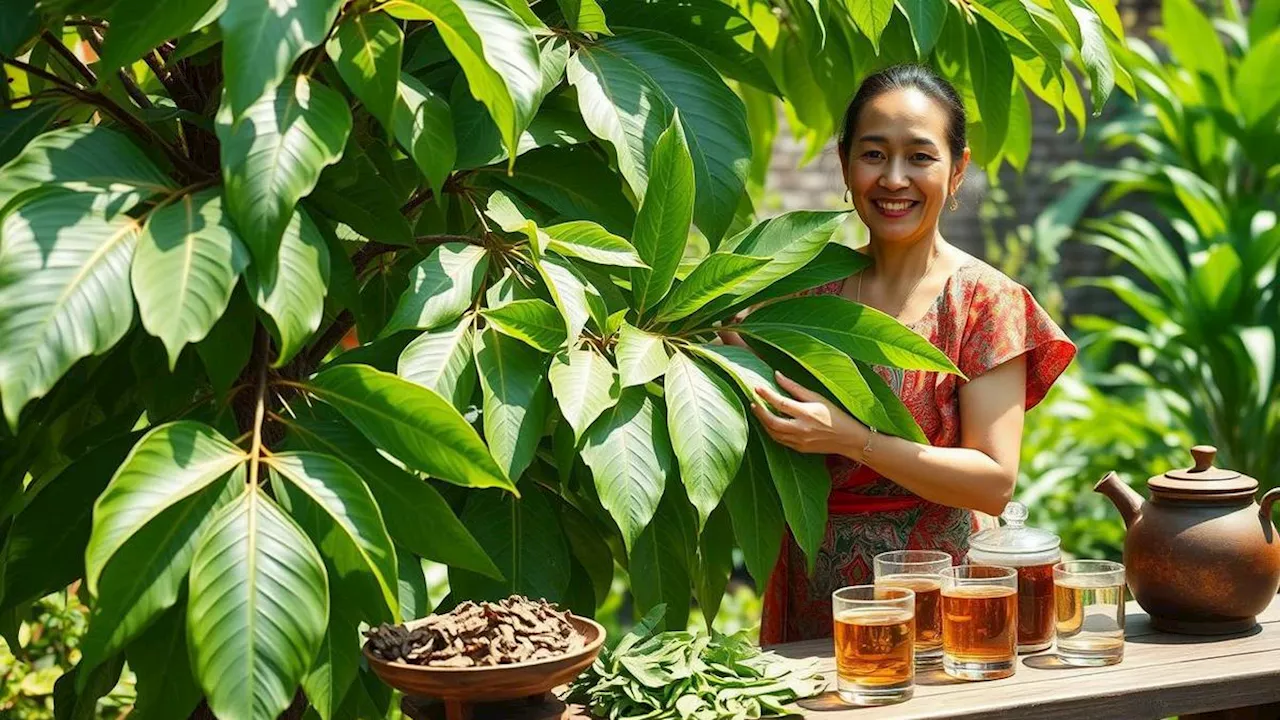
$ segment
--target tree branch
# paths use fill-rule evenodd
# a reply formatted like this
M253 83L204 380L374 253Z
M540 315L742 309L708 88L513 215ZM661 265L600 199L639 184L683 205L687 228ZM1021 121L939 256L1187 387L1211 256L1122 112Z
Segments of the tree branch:
M433 197L433 192L429 189L414 194L400 209L401 214L408 214L421 205Z
M98 82L94 73L57 37L49 31L45 30L40 37L47 43L75 70L92 86Z
M305 374L315 369L327 354L342 340L355 324L355 318L349 310L344 310L305 353L304 366Z

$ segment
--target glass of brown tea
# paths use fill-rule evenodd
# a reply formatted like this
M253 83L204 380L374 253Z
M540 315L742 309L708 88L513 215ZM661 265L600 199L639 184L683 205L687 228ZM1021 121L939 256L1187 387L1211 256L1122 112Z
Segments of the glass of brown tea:
M941 571L952 566L953 558L948 552L928 550L903 550L880 553L874 557L874 576L876 585L882 587L902 587L915 592L915 663L918 668L933 667L942 663Z
M1016 570L1007 567L976 565L960 565L941 571L942 584L943 646L943 669L950 676L965 680L985 680L1007 677L1014 674L1016 665L1018 594L1018 575Z
M1123 565L1115 562L1096 560L1076 560L1058 563L1054 568L1057 653L1064 663L1081 666L1098 666L1119 663L1123 659L1125 614L1125 578Z
M844 587L833 593L834 640L837 669L837 692L845 702L865 706L894 704L912 697L914 681L914 594L910 589L870 585Z

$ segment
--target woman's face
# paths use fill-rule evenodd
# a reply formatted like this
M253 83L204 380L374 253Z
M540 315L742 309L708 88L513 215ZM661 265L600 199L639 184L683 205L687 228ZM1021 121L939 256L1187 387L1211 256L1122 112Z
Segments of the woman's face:
M947 135L949 118L946 108L915 87L887 91L865 104L856 120L847 156L841 159L855 208L873 237L882 242L913 242L929 236L936 231L940 214L950 194L958 187L969 158L969 149L965 149L962 158L953 158L948 148Z

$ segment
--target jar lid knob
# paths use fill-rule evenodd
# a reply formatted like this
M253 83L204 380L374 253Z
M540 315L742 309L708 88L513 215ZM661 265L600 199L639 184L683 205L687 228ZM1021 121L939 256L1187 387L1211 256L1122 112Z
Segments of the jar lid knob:
M1028 517L1028 512L1026 506L1019 502L1015 501L1011 501L1006 506L1001 516L1007 526L1016 527L1022 527Z
M1217 454L1217 448L1209 445L1197 445L1190 450L1194 460L1194 465L1193 472L1204 472L1212 467Z

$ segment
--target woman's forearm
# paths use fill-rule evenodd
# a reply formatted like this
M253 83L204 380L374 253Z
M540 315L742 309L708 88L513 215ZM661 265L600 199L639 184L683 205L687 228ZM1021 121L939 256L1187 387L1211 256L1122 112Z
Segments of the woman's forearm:
M963 447L947 448L930 446L883 434L875 434L871 441L871 452L863 454L870 431L860 427L860 431L852 446L841 454L864 463L885 477L926 500L948 506L972 509L998 516L1012 497L1018 468L1006 468L982 451Z

